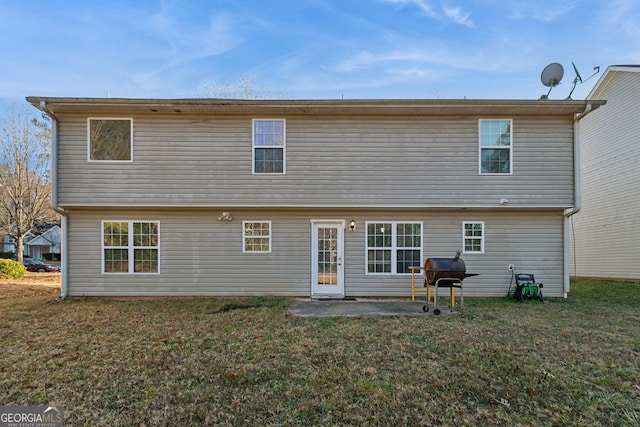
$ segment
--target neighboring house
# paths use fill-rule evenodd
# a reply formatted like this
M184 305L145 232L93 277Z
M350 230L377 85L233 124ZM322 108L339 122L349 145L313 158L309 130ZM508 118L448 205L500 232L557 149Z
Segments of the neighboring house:
M640 225L638 221L640 214L640 65L617 65L608 67L589 94L589 99L607 99L607 106L590 114L580 122L581 148L581 165L582 209L573 218L575 241L571 247L573 256L571 267L576 276L624 279L640 279Z
M3 247L3 248L2 252L7 253L15 252L15 238L9 237L10 236L5 236L2 241Z
M45 254L51 254L54 259L59 259L60 255L61 237L61 230L58 225L54 225L43 233L33 236L24 243L26 254L35 259L42 259Z
M33 258L40 259L46 254L51 254L54 259L59 259L61 250L61 228L57 225L53 225L41 233L35 232L30 232L24 237L23 246L23 255ZM5 236L2 241L3 249L3 253L15 253L15 239L11 237Z
M8 254L13 253L15 254L16 249L15 246L16 241L14 237L5 236L2 241L3 247L3 252ZM26 242L34 237L33 233L29 232L24 238L23 242ZM23 243L23 255L29 256L27 248Z
M62 295L288 295L320 297L410 295L410 266L423 265L426 257L452 257L460 249L468 271L480 275L465 280L465 296L505 296L509 288L512 263L516 271L534 273L550 298L567 296L569 282L567 217L575 206L574 161L577 116L604 103L600 101L542 100L325 100L274 101L197 99L169 100L53 98L28 97L27 101L53 117L53 203L62 214L63 278Z

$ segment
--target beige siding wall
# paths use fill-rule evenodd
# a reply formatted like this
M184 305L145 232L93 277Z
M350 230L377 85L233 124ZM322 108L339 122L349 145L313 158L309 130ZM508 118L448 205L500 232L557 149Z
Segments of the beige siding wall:
M387 211L329 210L232 210L233 222L218 221L219 210L207 209L98 210L74 209L69 214L69 295L285 295L310 296L311 219L355 219L358 225L355 231L345 230L345 291L348 296L410 296L410 275L383 276L366 274L365 221L423 221L423 257L451 257L462 245L462 221L483 221L485 225L485 254L463 255L468 272L481 274L465 280L465 296L505 296L512 276L506 266L514 263L516 272L535 273L538 281L543 282L545 296L562 297L563 264L562 211L518 211L506 208L499 211L477 210L418 210L392 213ZM101 274L101 220L156 220L160 222L160 274L142 275ZM242 254L242 220L272 220L272 252L268 254Z
M581 121L581 153L582 209L573 219L575 242L571 245L573 258L571 263L572 273L580 276L640 279L640 228L638 220L640 212L640 108L638 101L640 94L640 72L616 72L609 83L597 94L599 99L607 99L607 105L591 113Z
M373 207L418 206L424 207L469 206L496 207L501 198L509 198L511 206L538 207L568 207L573 205L573 132L571 119L548 116L514 117L513 176L478 176L478 117L443 116L394 118L376 117L322 117L292 116L284 117L287 121L286 176L252 175L251 120L250 116L139 116L134 116L134 163L87 163L87 121L85 116L59 115L59 203L63 206L145 206L186 207L230 206Z

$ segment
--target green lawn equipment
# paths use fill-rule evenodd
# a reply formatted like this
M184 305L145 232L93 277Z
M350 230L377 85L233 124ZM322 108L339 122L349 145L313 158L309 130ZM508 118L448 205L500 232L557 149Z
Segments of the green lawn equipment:
M542 292L543 284L536 282L533 274L515 274L516 287L513 294L515 299L523 303L525 299L537 299L541 301L545 301Z

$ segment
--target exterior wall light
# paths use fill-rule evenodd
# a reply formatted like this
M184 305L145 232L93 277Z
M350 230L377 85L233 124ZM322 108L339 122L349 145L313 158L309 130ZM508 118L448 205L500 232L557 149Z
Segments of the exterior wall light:
M506 198L502 198L501 200L500 198L499 204L504 206L505 205L509 204L509 200Z
M355 231L356 229L356 222L353 218L349 223L349 227L351 231Z

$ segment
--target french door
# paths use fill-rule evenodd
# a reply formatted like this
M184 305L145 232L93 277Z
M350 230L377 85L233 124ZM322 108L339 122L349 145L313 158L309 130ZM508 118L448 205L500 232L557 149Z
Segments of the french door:
M344 221L339 220L333 221L325 220L312 221L311 258L311 297L344 297Z

